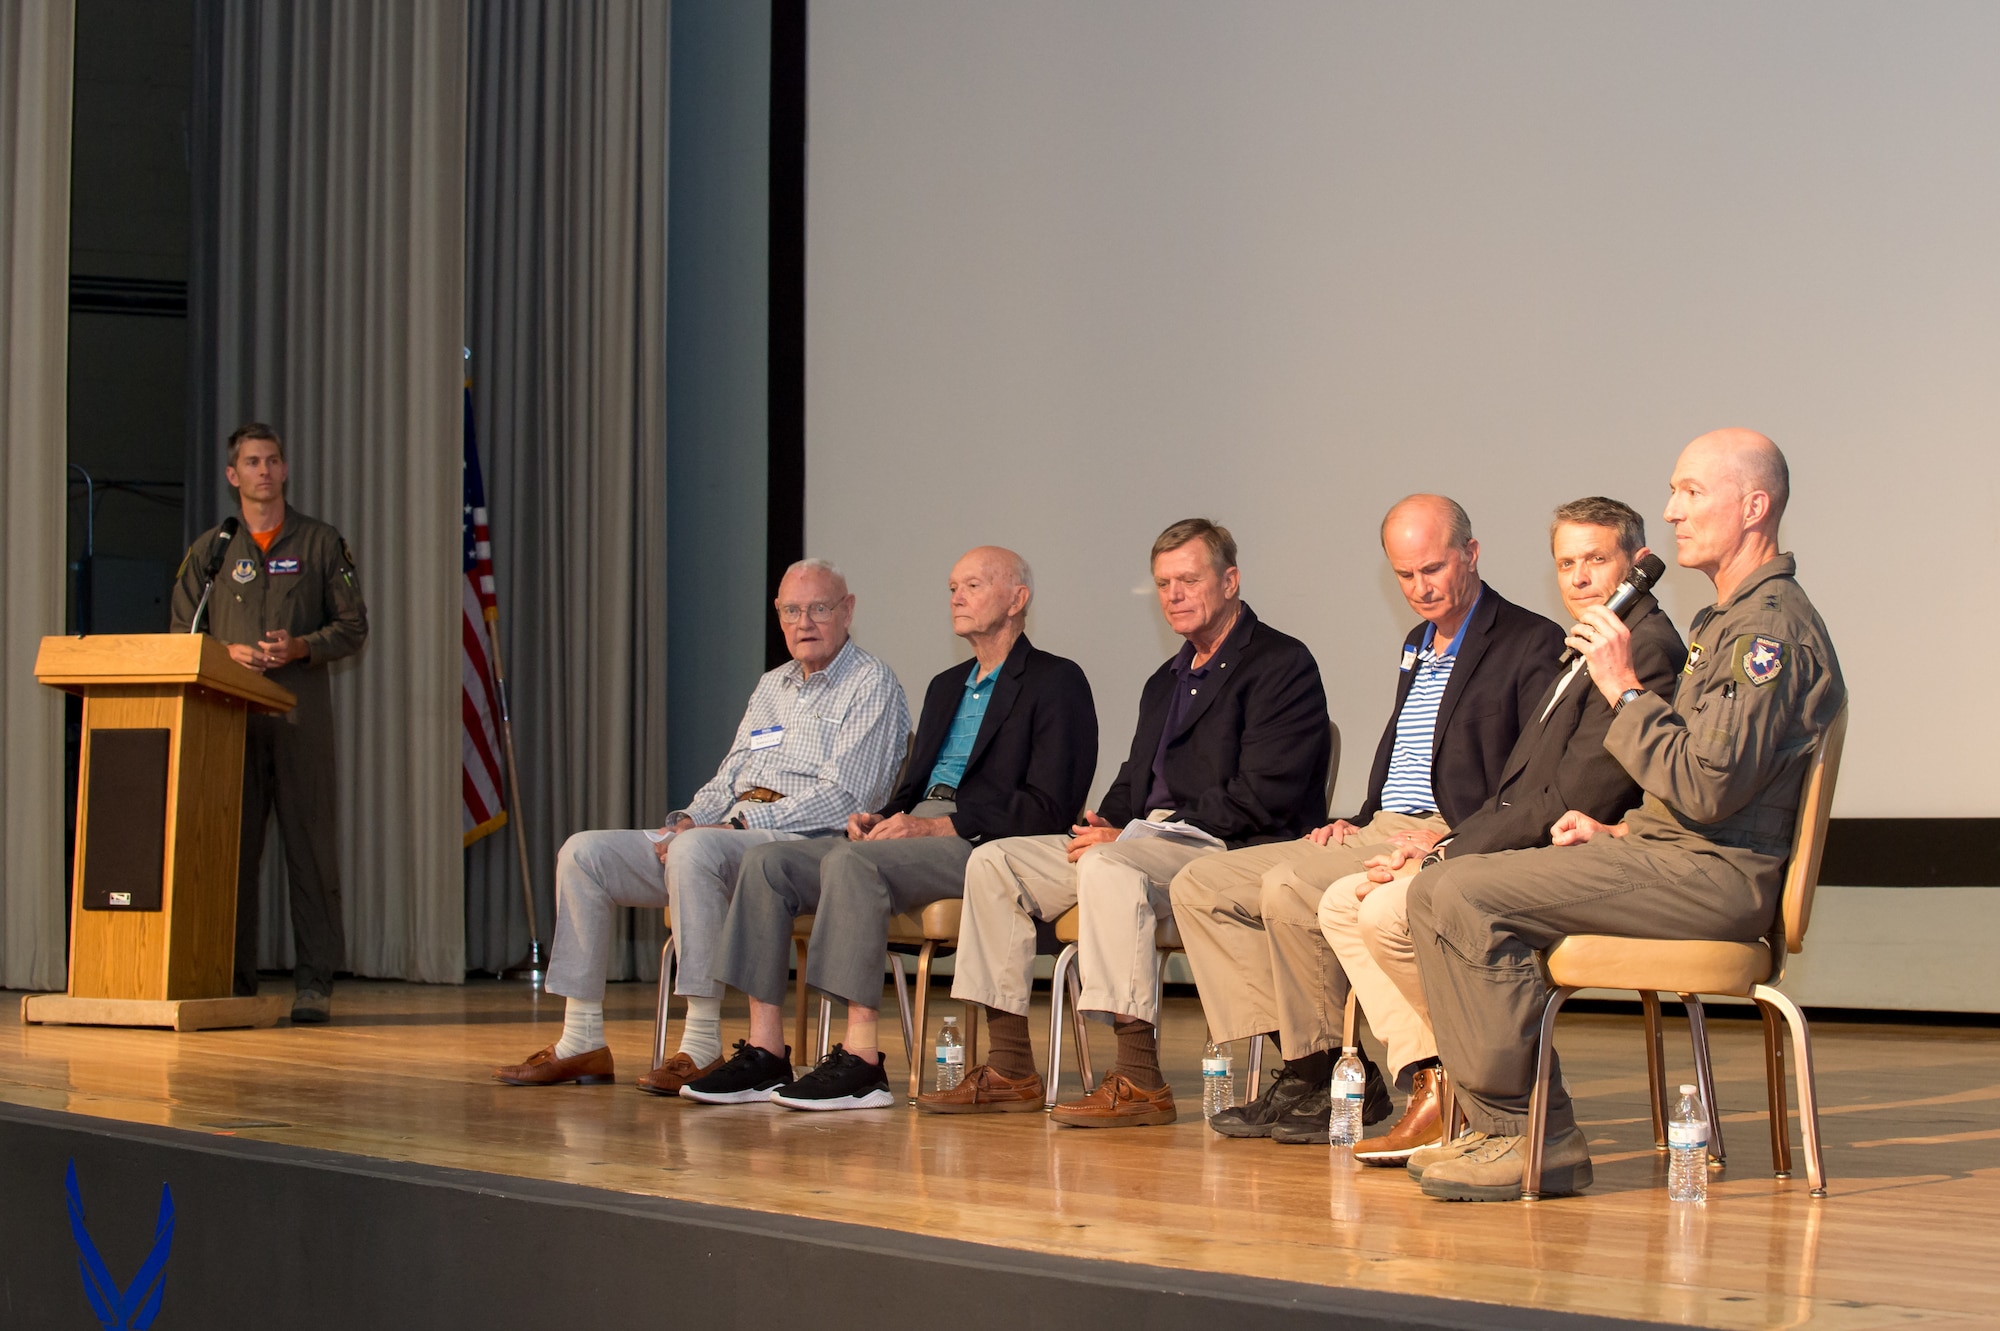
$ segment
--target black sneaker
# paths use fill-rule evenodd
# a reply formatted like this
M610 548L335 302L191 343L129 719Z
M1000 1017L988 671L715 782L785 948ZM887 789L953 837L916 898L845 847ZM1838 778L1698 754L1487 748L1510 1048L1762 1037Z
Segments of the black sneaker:
M769 1093L769 1100L786 1108L809 1111L834 1111L891 1107L894 1101L882 1062L869 1063L836 1043L816 1067L789 1085Z
M1245 1104L1220 1111L1207 1120L1209 1127L1220 1135L1232 1138L1252 1138L1269 1137L1276 1122L1290 1112L1299 1101L1311 1094L1315 1080L1300 1076L1291 1065L1281 1065L1263 1094Z
M1331 1083L1315 1080L1285 1114L1273 1123L1268 1134L1272 1141L1281 1144L1328 1144L1331 1107Z
M1394 1105L1384 1077L1379 1068L1363 1052L1361 1056L1367 1073L1364 1093L1363 1116L1363 1126L1372 1126L1389 1119L1394 1111Z
M793 1081L789 1045L783 1057L768 1052L743 1040L735 1042L733 1055L718 1070L680 1087L679 1096L704 1103L717 1104L758 1103L768 1101L774 1090L789 1087Z

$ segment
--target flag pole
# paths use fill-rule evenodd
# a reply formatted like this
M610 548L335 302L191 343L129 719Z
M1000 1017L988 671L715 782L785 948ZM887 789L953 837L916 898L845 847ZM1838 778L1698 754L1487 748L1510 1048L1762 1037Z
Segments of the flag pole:
M527 956L500 972L503 980L527 980L532 989L541 990L546 978L547 962L539 934L529 855L525 838L522 798L519 784L507 683L497 631L498 610L496 606L484 610L493 668L502 742L510 791L510 818L519 857L525 909L530 937Z

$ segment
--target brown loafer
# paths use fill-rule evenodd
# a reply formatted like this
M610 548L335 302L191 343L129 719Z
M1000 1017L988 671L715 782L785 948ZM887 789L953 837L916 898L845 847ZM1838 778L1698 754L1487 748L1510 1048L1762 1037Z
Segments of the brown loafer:
M945 1092L927 1092L920 1095L915 1103L920 1111L943 1114L1009 1113L1038 1111L1044 1106L1044 1083L1037 1072L1020 1079L1010 1078L983 1064L976 1066L966 1074L957 1087Z
M613 1058L607 1046L568 1058L557 1058L554 1045L539 1051L521 1064L495 1069L492 1075L496 1080L515 1085L553 1085L573 1082L582 1085L611 1083L615 1081Z
M1172 1124L1177 1119L1171 1088L1164 1085L1156 1090L1140 1089L1121 1073L1109 1072L1098 1088L1079 1100L1058 1106L1051 1113L1051 1119L1060 1125L1083 1128L1099 1128Z
M1353 1158L1367 1165L1392 1166L1406 1163L1413 1153L1423 1148L1438 1145L1444 1140L1441 1118L1443 1093L1441 1070L1437 1068L1423 1068L1415 1072L1410 1098L1402 1116L1386 1135L1365 1140L1356 1147Z
M677 1052L665 1062L639 1077L635 1083L640 1090L661 1096L676 1096L683 1085L712 1073L722 1066L723 1060L719 1057L706 1067L698 1067L691 1056L683 1052Z

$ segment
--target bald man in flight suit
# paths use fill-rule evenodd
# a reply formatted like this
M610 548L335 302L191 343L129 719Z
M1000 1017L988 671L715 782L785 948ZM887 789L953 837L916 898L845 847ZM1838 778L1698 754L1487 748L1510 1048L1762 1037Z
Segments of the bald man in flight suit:
M1788 468L1775 443L1751 431L1731 428L1701 436L1682 451L1664 518L1674 529L1677 561L1710 577L1717 596L1690 624L1688 663L1670 698L1646 687L1635 671L1629 628L1601 605L1584 608L1566 641L1587 659L1591 681L1615 712L1603 743L1643 791L1643 804L1609 827L1574 809L1556 822L1550 847L1445 860L1415 877L1408 896L1409 923L1442 1063L1469 1126L1466 1135L1411 1155L1408 1166L1427 1194L1447 1200L1512 1200L1523 1191L1526 1120L1535 1079L1537 1034L1548 991L1535 954L1570 934L1753 942L1767 934L1776 916L1806 769L1818 743L1847 700L1840 667L1824 624L1795 577L1795 560L1778 547L1778 528L1789 494ZM1537 1191L1546 1196L1574 1193L1592 1184L1591 1161L1559 1071L1551 1075L1546 1143Z
M260 874L267 817L275 806L286 858L295 949L294 1023L327 1022L334 972L344 964L344 929L335 842L335 752L328 664L361 650L369 627L351 550L336 529L285 504L287 469L281 440L269 425L251 422L230 436L225 476L238 495L241 524L229 543L202 615L201 630L227 644L232 659L294 693L298 705L283 715L252 713L247 719L237 904L235 987L238 994L256 994ZM172 631L188 632L202 597L204 568L221 525L199 536L181 565L172 598Z

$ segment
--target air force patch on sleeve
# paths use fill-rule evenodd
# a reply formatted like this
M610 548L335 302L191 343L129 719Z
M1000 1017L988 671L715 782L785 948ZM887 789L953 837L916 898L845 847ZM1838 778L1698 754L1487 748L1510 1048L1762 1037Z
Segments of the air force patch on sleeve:
M1767 684L1779 677L1784 661L1784 643L1772 638L1758 635L1750 638L1740 657L1740 668L1744 679L1756 687Z

